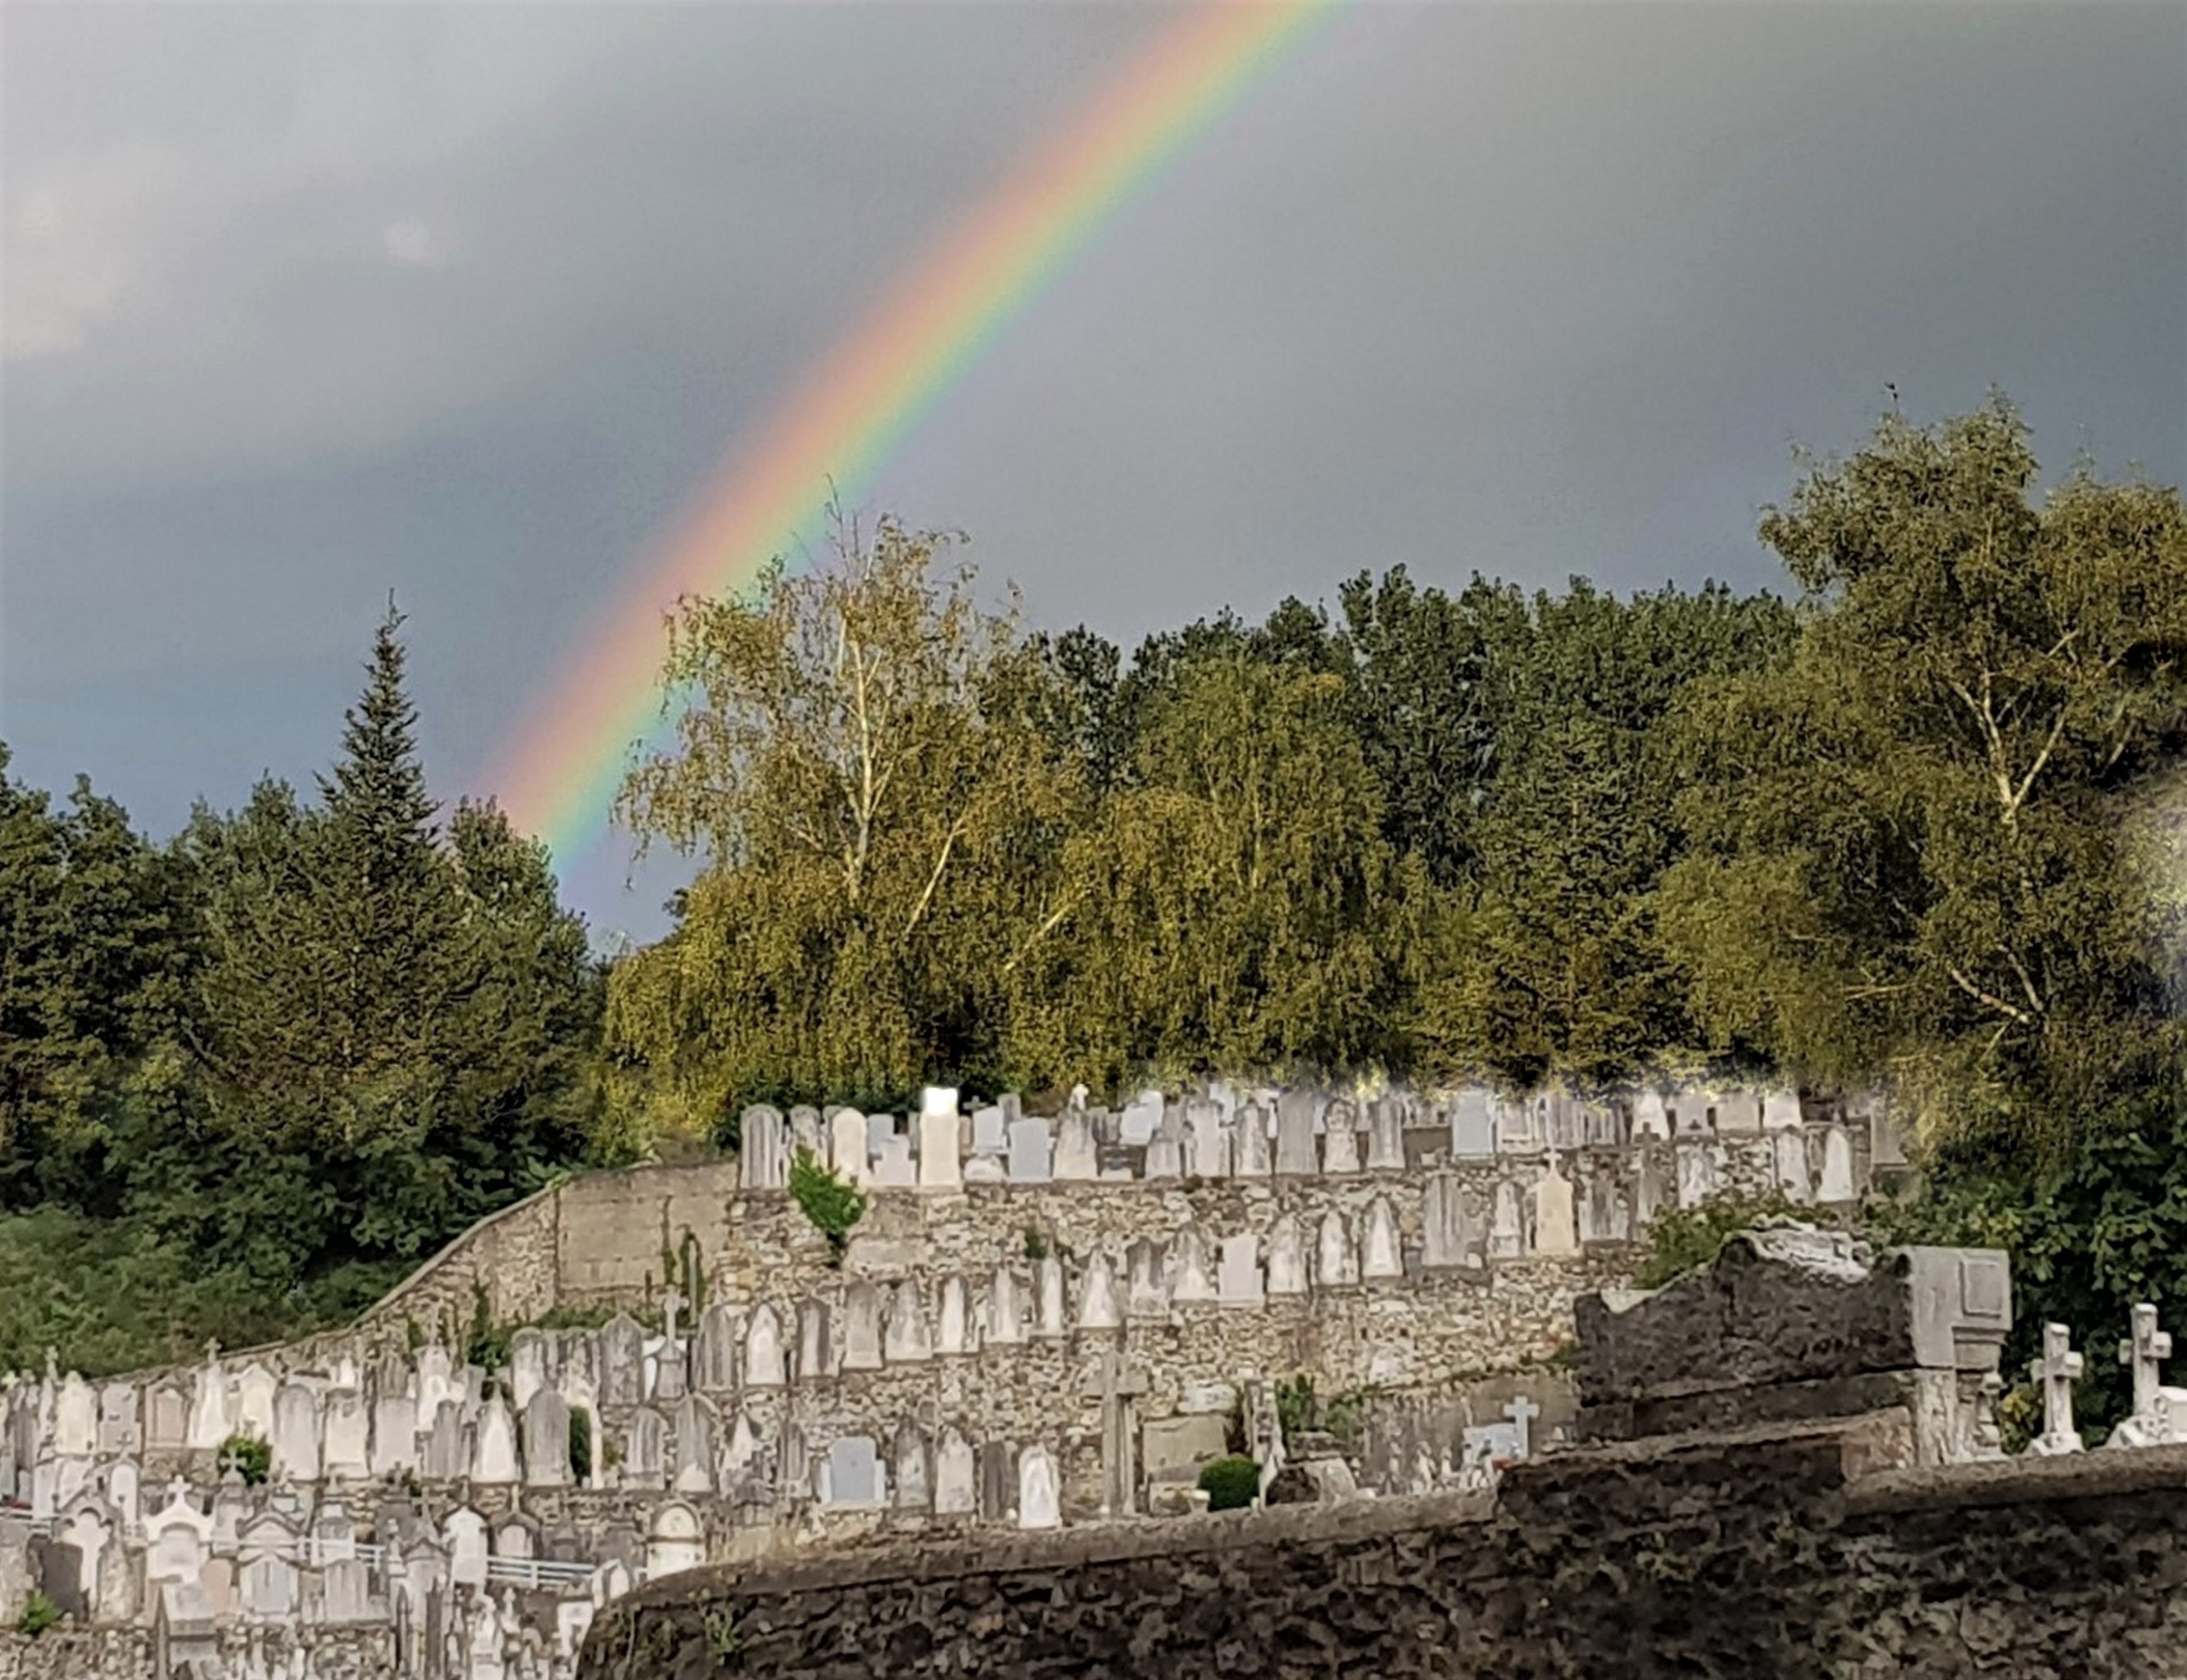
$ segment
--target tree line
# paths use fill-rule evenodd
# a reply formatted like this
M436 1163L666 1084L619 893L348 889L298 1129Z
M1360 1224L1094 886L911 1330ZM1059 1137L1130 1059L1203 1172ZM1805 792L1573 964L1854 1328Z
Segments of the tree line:
M1785 591L1528 592L1481 576L1447 590L1393 567L1251 621L1228 612L1121 648L1084 630L1047 634L985 593L948 536L841 520L829 563L677 609L667 626L662 747L634 759L618 811L635 835L691 861L665 938L597 965L534 846L488 805L436 818L417 766L395 624L384 627L336 768L308 801L278 784L155 847L84 785L65 806L9 783L0 805L0 1261L130 1241L126 1263L198 1281L168 1328L335 1310L476 1216L572 1162L626 1158L665 1136L731 1133L742 1105L762 1098L902 1104L922 1082L1052 1093L1223 1071L1607 1085L1661 1070L1888 1085L1920 1124L1928 1194L1892 1216L1903 1229L2008 1241L2032 1301L2077 1303L2097 1322L2119 1298L2187 1299L2170 1194L2186 1132L2178 1030L2187 790L2187 521L2176 490L2076 464L2044 491L2027 428L2004 399L1930 428L1890 413L1850 458L1812 461L1759 530L1785 565Z

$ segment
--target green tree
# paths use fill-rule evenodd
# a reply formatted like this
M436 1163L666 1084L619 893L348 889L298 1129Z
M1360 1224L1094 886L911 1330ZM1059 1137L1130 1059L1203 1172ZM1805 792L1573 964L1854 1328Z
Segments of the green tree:
M1099 821L1071 843L1065 865L1065 923L1040 963L1020 972L1013 1065L1107 1087L1141 1073L1354 1066L1380 1056L1397 970L1379 943L1400 878L1399 862L1380 835L1381 798L1349 722L1342 678L1231 654L1193 662L1141 728L1127 785L1106 801Z
M1064 839L1084 819L1081 762L1050 728L1059 701L1050 666L1019 638L1015 612L982 608L970 570L945 566L946 539L884 520L869 539L844 520L832 564L796 576L777 565L748 598L685 601L672 625L663 688L677 727L675 745L638 763L626 785L620 809L643 841L667 843L706 861L669 938L618 964L610 983L609 1025L613 1052L675 1094L683 1114L711 1116L756 1096L829 1093L871 1103L896 1099L929 1076L992 1083L1007 1028L1006 977L1020 952L1053 935L1057 921L1055 863Z
M2083 462L2039 504L2031 495L2038 466L2018 415L2003 400L1927 430L1890 414L1850 461L1820 465L1761 526L1806 593L1803 627L1791 668L1701 691L1685 722L1689 828L1705 838L1665 885L1665 925L1696 979L1695 1004L1719 1047L1745 1042L1797 1070L1825 1077L1889 1075L1935 1138L2043 1151L2115 1094L2154 1076L2173 1029L2168 953L2179 950L2179 910L2136 868L2135 818L2164 799L2162 774L2187 740L2187 524L2176 492L2138 481L2105 484Z

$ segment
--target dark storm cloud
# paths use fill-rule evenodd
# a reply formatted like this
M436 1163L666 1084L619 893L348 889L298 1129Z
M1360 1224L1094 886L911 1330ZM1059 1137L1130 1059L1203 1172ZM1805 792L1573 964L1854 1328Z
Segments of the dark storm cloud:
M928 239L1161 23L1148 7L1027 5L466 8L12 7L7 14L0 725L25 774L52 783L83 767L160 829L200 790L231 804L261 768L300 777L329 756L370 624L391 586L408 607L436 782L469 785L655 534L798 372ZM2187 15L2179 7L1364 5L1341 17L1160 178L942 404L868 497L975 534L974 559L1023 584L1033 616L1123 637L1232 602L1248 612L1388 564L1450 582L1476 568L1552 587L1580 571L1620 587L1775 576L1751 537L1756 508L1790 486L1789 443L1851 446L1894 381L1920 417L1969 407L1995 381L2023 402L2049 460L2083 445L2176 480L2187 441ZM613 920L615 866L592 864L576 885Z

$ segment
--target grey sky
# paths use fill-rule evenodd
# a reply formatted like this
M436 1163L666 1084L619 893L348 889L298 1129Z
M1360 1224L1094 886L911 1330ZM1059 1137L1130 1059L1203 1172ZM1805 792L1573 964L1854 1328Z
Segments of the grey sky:
M328 760L380 603L401 594L436 790L475 791L518 716L686 499L904 261L1163 23L1151 6L1026 4L444 6L11 5L5 9L0 525L0 726L22 777L59 786L81 767L163 834L198 793L232 806L262 770L303 780ZM2083 447L2176 483L2187 460L2187 6L1370 4L1341 15L1156 182L947 396L884 473L868 504L969 530L981 567L1020 582L1037 621L1091 624L1123 640L1231 603L1247 614L1395 562L1443 582L1479 569L1532 583L1774 582L1753 520L1791 485L1790 444L1850 447L1894 383L1917 418L1966 408L1994 381L2021 402L2050 461ZM569 870L570 894L604 926L657 930L658 878L626 898L620 861L601 854Z

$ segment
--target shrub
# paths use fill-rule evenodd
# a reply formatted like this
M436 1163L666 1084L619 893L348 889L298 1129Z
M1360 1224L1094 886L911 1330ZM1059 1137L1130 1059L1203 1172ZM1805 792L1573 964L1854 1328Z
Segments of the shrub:
M42 1591L33 1590L26 1599L17 1625L17 1632L29 1638L36 1639L62 1619L62 1613L57 1603Z
M792 1163L789 1183L790 1192L807 1220L826 1237L830 1251L830 1264L839 1266L847 1249L848 1235L867 1211L867 1199L807 1149L800 1149Z
M1209 1495L1209 1509L1212 1511L1249 1509L1258 1497L1260 1467L1255 1459L1243 1455L1233 1455L1212 1461L1202 1468L1198 1479L1198 1487Z
M1726 1239L1771 1217L1798 1214L1799 1210L1778 1193L1757 1196L1728 1193L1706 1199L1689 1208L1667 1209L1658 1213L1650 1228L1650 1254L1634 1278L1637 1288L1656 1289L1684 1273L1712 1263Z
M238 1431L222 1441L216 1461L224 1469L231 1464L236 1468L246 1486L258 1486L265 1483L270 1473L272 1454L269 1443Z

